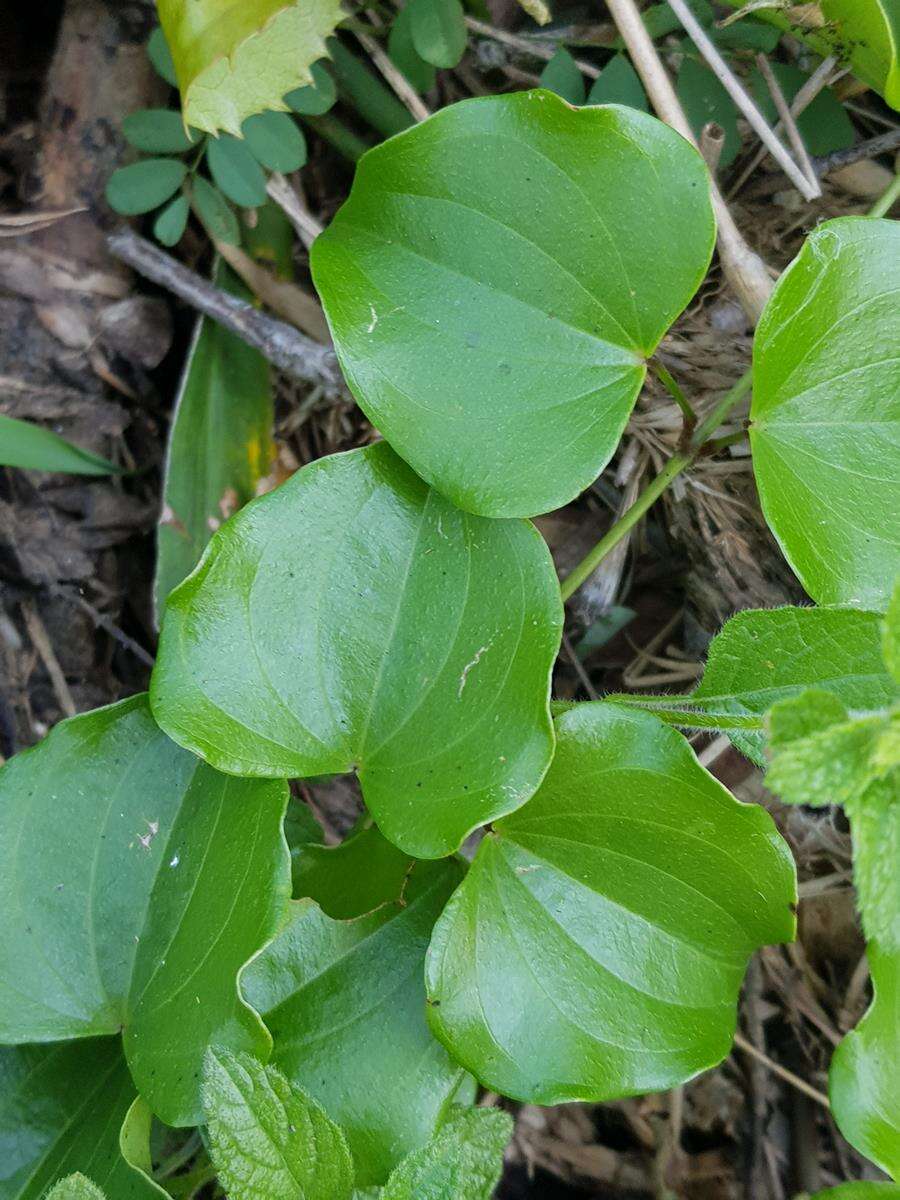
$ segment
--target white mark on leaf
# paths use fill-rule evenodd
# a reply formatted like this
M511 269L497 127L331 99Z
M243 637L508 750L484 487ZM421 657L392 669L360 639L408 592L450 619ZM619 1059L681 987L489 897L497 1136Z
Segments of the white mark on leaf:
M491 642L479 648L473 657L465 666L460 677L458 691L458 699L460 699L467 682L469 673L479 662L483 655L490 649Z

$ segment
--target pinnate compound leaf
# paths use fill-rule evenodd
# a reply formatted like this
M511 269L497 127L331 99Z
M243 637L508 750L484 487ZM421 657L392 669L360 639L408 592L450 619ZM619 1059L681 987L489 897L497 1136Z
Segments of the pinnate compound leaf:
M187 196L182 194L169 202L160 212L155 220L153 229L154 235L161 244L168 247L176 245L183 235L185 231L189 214L189 202Z
M416 51L425 62L440 68L453 68L459 63L465 50L467 38L464 13L460 0L410 0L408 5L412 42Z
M124 215L137 215L149 212L169 199L178 189L186 177L187 169L184 163L177 159L167 158L148 158L128 166L117 169L110 176L106 186L106 198L111 207L117 212Z
M302 133L294 120L282 112L264 112L248 118L243 124L243 134L249 148L257 160L265 167L272 171L291 172L300 168L306 162L306 144Z
M560 639L561 611L558 584L547 548L534 528L524 521L489 521L462 513L425 486L384 443L310 463L276 491L249 504L216 534L196 571L169 597L151 691L154 714L169 735L222 770L248 775L302 777L358 770L367 805L385 836L412 855L433 858L453 852L472 829L519 806L534 792L552 757L553 735L548 709L549 676Z
M207 160L214 182L228 199L241 207L259 207L266 202L266 180L262 169L246 141L227 134L222 134L208 141Z
M592 481L613 454L645 375L644 361L699 285L709 261L714 235L708 173L698 153L668 127L643 113L619 107L573 109L549 91L534 91L470 100L452 106L369 152L361 162L349 199L312 249L313 271L345 375L361 407L398 452L424 478L462 509L491 516L531 515L564 505ZM641 195L640 206L622 205L622 195Z
M181 92L184 118L187 123L212 134L220 129L239 136L243 121L255 113L283 108L284 94L311 82L311 65L326 54L325 42L343 16L338 0L298 0L294 4L279 0L247 0L223 8L220 0L158 0L160 19L171 50Z
M790 853L764 809L739 803L699 765L684 737L649 714L599 703L579 705L557 718L557 752L539 793L516 814L499 822L481 844L467 876L436 924L426 966L429 1021L438 1038L485 1086L530 1103L552 1104L573 1100L604 1100L678 1085L727 1055L734 1029L736 1000L748 958L761 945L791 939L794 929L795 873Z
M95 476L117 474L120 469L100 456L79 448L51 431L32 423L0 414L0 465L43 471Z
M350 1152L341 1130L308 1095L289 1083L281 1072L246 1054L233 1055L223 1051L208 1050L204 1068L203 1101L213 1163L220 1183L232 1200L352 1200L354 1174Z
M754 347L754 382L750 434L754 468L764 514L787 559L812 598L819 604L843 604L883 611L900 568L900 508L895 501L900 473L900 316L900 226L890 220L850 217L824 222L811 233L798 256L780 278L758 325Z
M160 618L167 596L195 567L215 528L254 496L260 480L268 473L273 455L274 404L269 365L260 353L215 322L200 317L183 370L170 430L163 486L163 509L158 530L158 550L154 592L156 617ZM214 277L216 285L246 300L250 295L224 263L218 263Z
M571 105L580 105L585 103L585 84L580 69L569 51L561 45L542 71L540 78L540 86L551 90Z
M881 622L877 614L854 610L787 607L770 610L746 610L729 619L712 642L702 680L692 696L617 696L615 701L631 703L654 712L669 723L688 728L714 728L726 731L738 749L759 765L766 766L764 716L775 702L795 697L812 687L832 694L844 707L857 711L877 711L900 698L900 692L885 668L881 651Z
M15 1043L89 1037L123 1030L126 1059L139 1089L162 1120L174 1125L196 1123L200 1117L198 1076L207 1044L268 1054L269 1038L258 1017L239 998L236 979L243 964L273 935L284 916L289 891L287 854L281 827L288 791L282 782L241 780L219 775L168 740L151 719L145 695L59 723L41 744L11 759L0 772L0 903L7 918L0 927L0 1042Z
M46 1200L106 1200L105 1193L87 1177L80 1173L76 1173L66 1177L54 1186L47 1195Z
M302 115L322 115L333 106L337 98L337 90L333 77L323 61L311 64L311 83L301 88L294 89L285 96L285 101L291 109Z
M114 1200L159 1200L167 1195L142 1172L128 1164L120 1149L120 1131L135 1098L135 1088L122 1055L121 1044L118 1038L99 1038L48 1045L0 1046L0 1195L0 1200L43 1200L47 1189L74 1171L84 1173Z
M382 1183L402 1158L428 1141L464 1080L463 1072L429 1032L425 1017L423 964L433 924L461 876L461 865L451 859L436 863L418 863L410 873L402 902L388 903L355 920L341 921L327 917L313 898L296 901L288 927L247 968L242 977L243 993L263 1017L274 1039L273 1062L293 1084L308 1092L343 1130L352 1149L358 1187ZM347 888L353 888L353 879L345 876Z
M220 191L201 176L194 176L191 187L191 197L196 214L212 240L239 246L241 240L240 229L237 217Z
M428 1144L407 1157L392 1173L380 1200L490 1200L502 1169L504 1149L512 1134L513 1120L507 1113L492 1107L455 1111Z
M122 121L122 131L126 140L138 150L152 154L179 154L190 149L195 142L186 130L180 112L167 109L141 109L127 115Z

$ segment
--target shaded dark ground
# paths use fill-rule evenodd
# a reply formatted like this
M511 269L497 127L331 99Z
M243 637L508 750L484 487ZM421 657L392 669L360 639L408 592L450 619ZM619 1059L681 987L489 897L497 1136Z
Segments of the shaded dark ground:
M137 283L105 255L102 182L123 151L116 121L128 110L164 97L140 50L153 16L150 5L99 0L35 0L3 9L0 37L5 49L4 106L0 144L0 213L87 208L38 231L0 229L0 412L38 421L136 471L123 480L89 480L0 469L0 756L34 743L59 717L120 698L145 687L155 644L150 601L161 464L168 417L193 315ZM522 1107L499 1196L506 1200L586 1196L774 1200L872 1172L840 1137L823 1105L777 1073L776 1063L821 1093L832 1047L860 1017L867 1000L867 977L850 886L850 837L838 816L783 809L763 791L759 775L724 745L697 747L736 794L768 805L794 848L802 880L799 942L761 952L748 974L741 1011L741 1035L762 1058L737 1049L723 1065L676 1092L600 1106ZM803 598L760 519L748 458L738 452L700 463L588 587L570 616L555 694L582 697L611 690L690 688L711 632L735 609ZM651 383L640 402L616 462L577 503L539 522L563 571L579 559L676 443L681 421L669 398ZM749 363L750 334L714 268L696 301L663 345L665 362L702 406L734 381ZM279 387L279 468L286 472L323 454L364 443L373 433L350 404L322 404L285 379ZM734 205L739 222L771 264L784 266L816 220L867 207L836 187L811 206L787 192L750 197L760 180L753 175ZM311 138L311 162L302 175L310 209L326 221L346 192L350 171L327 147ZM475 47L457 72L442 72L432 108L471 92L519 86L530 77L517 62L485 72ZM343 782L309 792L334 832L344 829L356 800ZM194 234L178 252L204 268L209 248ZM123 302L128 320L112 336L104 312ZM512 28L520 17L501 2L492 11L496 24ZM861 137L880 130L876 120L857 116Z

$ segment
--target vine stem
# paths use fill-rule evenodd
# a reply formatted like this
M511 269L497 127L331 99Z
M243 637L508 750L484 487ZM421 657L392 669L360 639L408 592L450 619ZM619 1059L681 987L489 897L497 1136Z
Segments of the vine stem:
M675 478L691 465L705 444L733 408L751 389L752 373L749 369L726 394L697 427L686 449L674 455L663 469L641 493L632 505L561 583L562 600L567 601L592 574L600 563L647 512Z

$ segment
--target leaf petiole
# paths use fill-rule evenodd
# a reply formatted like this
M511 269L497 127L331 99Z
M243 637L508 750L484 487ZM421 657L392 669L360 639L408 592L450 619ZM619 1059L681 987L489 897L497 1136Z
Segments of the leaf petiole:
M704 445L730 412L752 387L752 372L748 369L697 427L686 450L673 456L656 478L646 487L633 504L561 583L562 600L567 601L590 576L599 564L646 513L674 479L692 463Z

